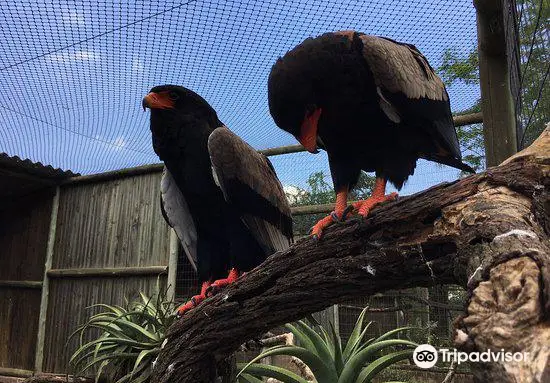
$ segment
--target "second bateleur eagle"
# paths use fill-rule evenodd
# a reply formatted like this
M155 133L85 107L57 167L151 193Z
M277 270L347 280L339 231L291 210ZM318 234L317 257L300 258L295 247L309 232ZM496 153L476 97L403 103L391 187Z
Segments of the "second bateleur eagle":
M351 207L361 215L366 216L374 205L397 197L396 192L385 196L386 182L390 181L399 190L414 170L419 157L473 173L473 168L462 162L460 149L450 110L449 97L444 85L426 59L415 46L382 37L373 36L354 31L327 32L315 38L308 38L276 61L268 78L268 98L271 115L278 126L296 137L307 150L315 154L319 147L327 151L332 178L337 197L335 211L317 223L312 230L313 236L318 238L324 228L334 221L343 220ZM347 207L348 194L357 182L362 170L376 173L375 186L371 197Z
M161 206L165 219L174 229L191 263L197 272L202 291L177 311L181 316L202 301L209 294L237 279L240 272L245 272L257 266L268 256L276 251L285 249L292 243L292 223L290 209L281 184L269 159L256 151L228 129L219 119L215 111L201 96L186 88L174 85L163 85L152 88L143 100L143 107L151 109L150 124L154 151L165 164L161 185Z

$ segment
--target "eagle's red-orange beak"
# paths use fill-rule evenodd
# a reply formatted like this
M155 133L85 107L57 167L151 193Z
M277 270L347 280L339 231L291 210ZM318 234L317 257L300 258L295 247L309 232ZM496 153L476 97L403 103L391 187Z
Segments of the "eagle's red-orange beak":
M314 112L310 114L306 114L301 126L299 141L305 148L308 152L313 153L318 153L317 146L317 139L318 121L320 117L322 110L321 108L316 108Z
M142 103L143 109L147 108L154 109L174 109L174 101L169 98L169 92L161 92L157 93L151 92L143 98Z

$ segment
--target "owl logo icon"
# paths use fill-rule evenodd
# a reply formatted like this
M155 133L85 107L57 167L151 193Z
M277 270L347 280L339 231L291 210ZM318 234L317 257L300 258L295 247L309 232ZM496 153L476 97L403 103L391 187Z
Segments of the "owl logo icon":
M413 360L416 365L421 368L426 369L433 367L436 363L438 359L438 353L436 349L432 346L427 344L424 344L417 346L413 353Z

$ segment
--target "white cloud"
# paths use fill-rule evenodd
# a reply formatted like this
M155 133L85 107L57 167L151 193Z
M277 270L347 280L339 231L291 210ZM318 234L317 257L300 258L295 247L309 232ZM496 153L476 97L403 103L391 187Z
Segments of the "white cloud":
M94 51L90 51L80 50L82 51L70 52L64 51L50 54L46 57L51 61L56 62L64 62L62 63L81 61L81 62L88 61L98 61L100 58L100 54Z
M111 141L111 142L113 145L113 147L116 147L115 150L119 150L125 147L127 143L124 138L123 136L120 136Z
M82 26L85 25L85 19L84 12L79 10L69 9L65 9L61 11L62 21L67 24L70 24Z
M286 196L288 201L291 205L294 204L301 202L306 195L307 194L304 190L292 185L283 185L283 190Z
M143 73L145 67L144 63L140 58L136 57L132 60L132 71L139 73Z
M124 136L119 136L111 140L106 140L101 137L98 135L96 135L95 138L103 143L106 149L109 149L115 151L119 151L125 148L127 144L127 141L126 141Z
M301 191L302 190L296 187L297 186L289 185L283 185L283 189L285 193L286 194L295 195L299 195Z

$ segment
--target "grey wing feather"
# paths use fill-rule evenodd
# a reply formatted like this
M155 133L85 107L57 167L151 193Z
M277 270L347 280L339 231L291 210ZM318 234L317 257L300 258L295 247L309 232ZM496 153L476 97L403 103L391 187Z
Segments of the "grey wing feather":
M265 251L270 253L288 248L292 241L292 222L290 208L282 187L269 160L225 127L219 127L209 137L208 146L212 164L213 175L216 182L221 189L227 202L233 205L240 213L242 220Z
M165 166L163 172L160 189L161 193L161 209L164 217L168 224L174 229L193 268L197 271L197 235L193 219L186 201L182 193L178 187L173 177Z

